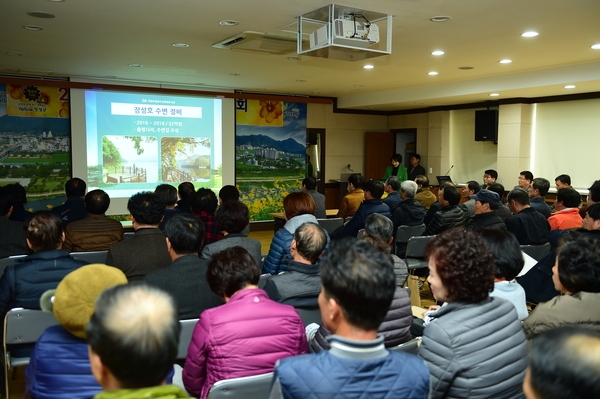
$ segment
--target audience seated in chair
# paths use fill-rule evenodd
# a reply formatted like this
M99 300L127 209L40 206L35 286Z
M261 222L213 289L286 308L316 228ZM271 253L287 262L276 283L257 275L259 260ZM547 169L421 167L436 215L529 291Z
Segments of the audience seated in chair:
M159 226L160 231L164 231L164 227L169 219L180 212L176 209L177 197L177 189L173 186L169 184L162 184L157 186L154 192L159 202L164 205L163 218Z
M346 225L339 228L331 234L332 239L347 237L356 237L360 229L364 228L365 222L368 216L374 213L377 213L389 218L391 216L389 206L382 201L381 198L383 194L383 184L378 180L374 180L372 179L365 183L364 190L364 202L360 205L355 214L352 218Z
M15 307L22 307L28 309L40 309L39 299L44 292L57 286L64 276L88 262L74 259L67 251L62 249L62 245L65 238L61 221L58 216L49 211L37 211L25 225L27 244L34 253L26 257L16 259L15 264L8 266L0 279L0 316L3 321L6 312Z
M557 211L548 218L548 222L552 231L558 229L563 230L578 228L582 226L582 219L579 213L578 207L581 202L581 196L574 188L565 188L558 191L556 197L555 207Z
M386 254L379 251L363 240L347 238L332 243L332 247L324 257L321 263L322 292L318 295L323 324L333 335L329 337L330 349L319 353L284 359L276 366L271 389L271 398L300 398L315 397L374 398L396 397L427 398L429 387L429 372L421 360L415 356L402 352L391 352L385 349L382 335L378 335L378 330L387 313L397 288L391 258Z
M484 171L483 179L483 183L484 185L488 185L497 181L498 175L497 171L492 169L489 169Z
M127 283L127 279L123 272L116 268L98 264L83 266L68 274L58 285L56 289L46 292L41 298L41 306L43 310L54 314L60 324L47 328L38 340L30 357L30 362L26 370L26 397L36 399L51 399L65 397L76 399L89 399L102 390L92 374L89 361L86 327L93 313L96 300L104 290L113 286Z
M215 307L223 304L222 299L212 292L206 280L207 260L198 258L197 254L201 245L204 234L204 229L202 223L196 216L185 213L179 213L171 218L165 226L166 244L168 253L173 263L149 273L144 276L144 281L149 284L165 291L173 297L176 303L180 320L199 318L200 313L209 308Z
M562 243L557 252L555 265L552 269L552 278L556 290L563 294L537 306L525 321L523 325L527 337L531 338L544 331L568 324L584 324L596 329L600 329L600 314L597 310L600 306L600 241L586 235L574 233L563 239Z
M507 230L513 234L517 239L520 245L541 245L548 241L547 237L550 227L544 215L530 206L530 197L523 190L515 189L508 194L508 201L509 207L513 213L513 216L506 220L506 224Z
M564 326L541 334L532 341L528 367L523 384L523 391L527 399L584 399L600 397L600 386L598 382L600 378L600 331L578 326Z
M348 194L345 195L342 200L336 217L345 219L354 215L360 205L364 200L364 193L363 189L364 183L364 177L360 174L356 173L348 176Z
M23 222L27 221L33 214L29 211L25 209L25 205L27 202L27 194L25 188L19 183L14 183L3 186L7 189L6 193L11 199L11 204L13 208L10 216L10 220L14 221Z
M59 216L62 221L64 229L69 223L82 219L86 216L87 212L84 202L87 186L84 180L77 178L73 178L65 183L65 191L67 198L64 204L53 208L52 211Z
M261 374L272 371L276 361L282 358L307 352L307 346L303 322L293 307L277 303L269 299L265 291L257 287L260 274L260 269L246 250L241 247L232 247L213 255L208 267L207 279L211 289L225 301L224 305L206 310L202 313L193 333L183 371L183 381L187 391L195 397L205 399L210 388L215 382L226 379Z
M318 303L317 298L320 292L321 284L318 262L327 244L327 233L317 224L308 222L301 225L294 231L294 238L290 246L290 252L292 259L287 261L287 270L279 275L271 276L265 284L264 289L272 300L299 308L310 309L318 309Z
M204 223L205 234L202 249L205 246L222 239L223 235L216 223L215 213L218 206L218 201L216 195L211 189L205 188L200 188L192 197L192 213L199 218Z
M424 175L419 175L414 180L418 187L417 193L415 194L414 198L425 207L426 211L428 211L431 205L437 201L436 195L431 192L429 186L429 182L428 178Z
M460 195L457 189L452 185L447 184L440 186L437 196L440 208L434 214L423 235L435 235L451 228L465 226L467 222L468 218L467 214L457 206L460 200Z
M530 206L538 212L541 213L547 220L551 214L551 208L546 204L545 200L545 196L549 190L550 184L548 180L544 178L536 178L532 180L532 181L527 190L528 194L530 198Z
M470 197L475 200L474 205L474 213L467 223L467 228L477 231L483 228L492 228L505 229L506 226L503 220L498 216L496 212L501 202L498 194L490 190L482 189L476 194Z
M121 269L130 281L142 279L148 273L171 264L172 262L167 250L165 236L158 227L163 217L164 206L158 200L155 194L148 192L141 192L134 195L129 199L127 207L131 215L133 227L135 231L134 236L116 244L110 246L107 257L106 264Z
M326 218L326 210L325 201L326 199L324 195L316 191L317 185L317 180L311 177L307 177L302 181L302 185L301 190L309 194L313 199L315 201L316 207L314 214L315 218L322 219Z
M481 237L473 231L464 229L453 229L436 236L427 246L426 254L429 264L428 282L435 300L447 303L428 315L431 321L425 328L419 354L431 370L431 387L430 398L463 398L467 397L506 398L522 398L522 385L527 359L527 346L522 327L513 304L499 297L488 297L494 285L494 271L493 254Z
M285 197L283 203L284 211L286 222L283 228L276 232L271 243L269 251L262 268L263 273L268 273L274 275L287 270L287 262L290 258L290 247L295 230L301 225L308 222L315 223L319 223L314 215L316 204L309 194L302 192L292 192Z
M90 191L86 195L84 201L87 212L85 218L68 224L65 230L66 239L63 248L70 252L80 252L103 251L108 250L110 246L123 240L123 228L120 222L112 219L107 218L105 214L110 205L110 199L107 193L102 190L99 189Z
M399 192L401 184L396 176L388 177L384 184L384 191L387 196L381 200L390 208L390 213L394 211L398 205L402 202L402 199Z
M467 214L470 219L474 214L475 211L474 206L476 200L473 196L479 192L481 188L478 182L471 180L466 183L460 190L461 197L467 200L458 206L463 210Z
M190 182L183 182L179 184L177 189L178 197L179 199L176 204L176 208L179 212L188 213L192 213L191 203L191 199L194 193L195 193L195 189L194 185Z
M507 205L501 202L496 211L497 215L505 222L512 215L511 211ZM484 188L491 191L496 192L499 196L501 200L504 198L504 192L505 190L503 185L496 182L492 182L487 184Z
M95 311L86 329L89 346L89 355L92 373L104 390L96 395L93 399L114 399L118 398L137 399L160 398L189 398L178 386L164 385L176 359L180 330L180 326L175 305L171 297L163 291L140 284L127 284L114 286L103 292L97 300Z
M525 292L523 288L516 282L515 278L521 271L524 265L523 255L518 242L512 234L504 229L485 228L478 233L488 245L492 254L495 267L494 278L494 289L488 296L502 298L512 303L516 309L519 320L523 320L528 317Z
M246 205L238 201L229 201L220 205L216 213L216 223L223 235L222 239L204 247L201 252L202 259L210 259L212 255L227 248L235 246L241 246L247 249L257 264L261 265L261 243L257 240L248 238L243 234L243 230L249 225L249 211Z
M417 192L417 184L412 181L408 180L400 184L400 196L402 199L398 206L392 213L391 218L394 227L393 230L395 236L398 227L402 225L409 226L413 226L422 225L426 211L424 206L414 198Z
M220 190L218 195L218 199L219 207L225 203L230 202L239 202L240 198L240 193L236 186L232 185L224 185ZM250 229L250 224L248 223L246 227L239 233L244 236L248 236Z

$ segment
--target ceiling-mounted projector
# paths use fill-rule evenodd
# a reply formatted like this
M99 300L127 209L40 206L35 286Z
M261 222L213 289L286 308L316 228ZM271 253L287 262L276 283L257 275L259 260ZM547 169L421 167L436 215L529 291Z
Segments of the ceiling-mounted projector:
M370 46L379 42L379 28L376 24L372 24L367 22L360 22L353 19L335 19L332 26L333 43L340 45L365 48ZM310 48L313 49L329 44L328 29L327 24L310 34Z

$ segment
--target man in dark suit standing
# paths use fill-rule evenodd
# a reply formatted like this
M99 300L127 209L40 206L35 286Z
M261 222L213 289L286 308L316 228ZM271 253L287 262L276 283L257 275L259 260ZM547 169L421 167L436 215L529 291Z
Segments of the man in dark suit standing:
M421 156L417 153L413 153L410 157L410 166L408 169L408 180L414 181L417 176L422 175L426 176L426 172L423 166L420 165Z
M142 279L147 274L155 270L167 266L172 262L168 253L164 235L158 227L163 217L164 206L157 198L155 194L148 192L142 192L132 196L128 202L128 209L131 215L135 232L134 236L121 242L111 245L109 249L106 264L121 269L130 281Z
M178 306L180 320L198 318L203 311L223 304L223 300L213 293L206 280L206 271L209 260L199 258L197 254L200 248L204 234L204 229L200 219L190 214L181 213L172 217L165 226L166 244L169 255L173 263L146 275L144 279L147 283L162 289L173 296Z
M13 208L11 204L12 197L8 193L8 189L4 187L0 187L0 258L8 257L13 255L28 254L30 251L27 245L24 227L22 222L14 221L9 219Z

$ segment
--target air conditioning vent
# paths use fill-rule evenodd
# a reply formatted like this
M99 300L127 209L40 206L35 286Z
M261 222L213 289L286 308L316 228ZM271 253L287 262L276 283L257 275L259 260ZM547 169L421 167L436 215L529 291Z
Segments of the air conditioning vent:
M213 44L214 48L228 49L236 51L243 51L264 54L282 55L297 51L297 40L295 36L291 34L246 31L234 36L226 39L220 42Z

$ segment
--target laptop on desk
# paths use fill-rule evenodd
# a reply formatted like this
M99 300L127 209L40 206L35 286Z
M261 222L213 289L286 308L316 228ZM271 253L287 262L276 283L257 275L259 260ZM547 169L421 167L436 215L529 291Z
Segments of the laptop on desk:
M437 182L438 180L438 185L441 185L445 183L453 183L451 177L447 175L443 176L436 176Z

